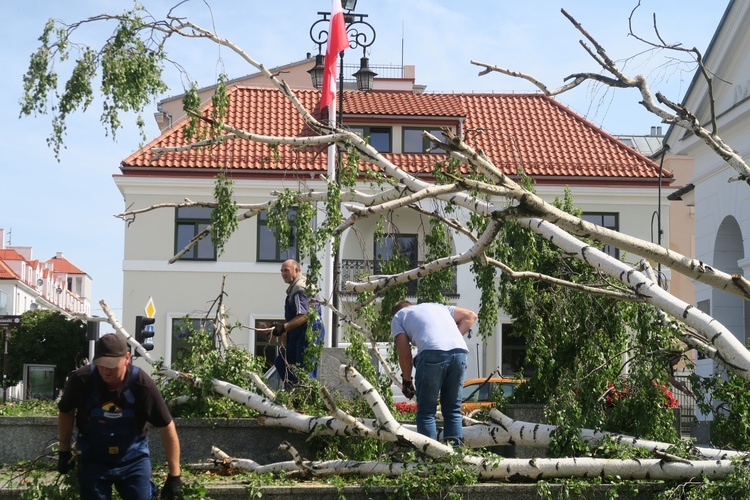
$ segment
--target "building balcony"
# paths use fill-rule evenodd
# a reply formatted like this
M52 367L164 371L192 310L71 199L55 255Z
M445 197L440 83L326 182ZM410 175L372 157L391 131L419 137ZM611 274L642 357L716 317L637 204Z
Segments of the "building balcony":
M339 289L341 294L349 296L353 294L344 290L343 284L348 281L358 281L363 276L367 276L380 273L379 266L381 262L374 260L366 260L342 259L340 267L340 277L339 281L340 285ZM457 285L455 276L450 287L443 291L443 295L450 298L458 298ZM407 297L416 297L418 280L407 283ZM424 264L419 262L418 265Z

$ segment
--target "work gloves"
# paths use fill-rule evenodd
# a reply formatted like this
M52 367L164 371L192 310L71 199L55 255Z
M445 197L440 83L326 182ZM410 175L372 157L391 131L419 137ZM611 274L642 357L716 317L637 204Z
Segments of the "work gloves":
M72 459L72 450L66 450L64 451L58 451L58 460L57 469L59 473L64 475L68 473L72 468L73 464Z
M168 476L163 486L160 496L161 500L172 500L176 499L181 498L182 483L180 475L176 476L168 475Z
M412 380L406 380L402 378L402 384L401 389L404 396L408 399L413 399L415 396L415 387Z
M273 328L273 333L272 331L273 336L277 337L282 335L285 331L284 323L282 322L275 322Z

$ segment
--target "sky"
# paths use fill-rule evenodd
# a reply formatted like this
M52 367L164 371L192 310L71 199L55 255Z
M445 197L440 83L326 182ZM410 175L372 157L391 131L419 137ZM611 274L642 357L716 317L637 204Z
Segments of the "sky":
M524 2L467 0L460 2L441 0L359 0L356 12L365 13L378 34L368 54L371 65L398 64L416 65L416 83L426 85L429 92L528 92L537 90L529 82L495 73L478 77L479 68L469 63L473 59L530 74L554 88L573 72L599 72L599 68L578 43L582 36L560 12L561 7L574 16L629 74L646 74L654 91L661 91L676 102L681 100L692 78L694 68L661 52L644 52L645 47L628 34L628 16L639 2L633 18L634 33L653 40L653 14L663 40L705 51L726 8L727 0L528 0ZM93 278L92 315L103 315L98 302L103 299L116 316L122 312L122 278L124 223L114 216L126 208L111 176L118 174L120 162L143 143L132 115L123 116L123 126L114 139L106 135L99 121L102 100L95 100L86 112L69 118L65 146L58 162L46 142L52 128L50 115L19 118L24 73L46 22L50 17L71 23L103 13L116 13L134 6L130 0L31 0L5 5L6 22L0 34L2 68L6 76L0 80L0 134L4 156L0 163L0 227L6 230L6 244L33 247L33 259L47 260L59 252ZM308 33L321 11L330 11L331 0L262 1L186 0L174 12L233 41L256 60L271 68L304 59L307 53L318 52ZM601 88L585 85L557 99L612 134L646 134L660 122L637 104L640 97L634 89L603 92ZM163 97L179 95L191 80L201 87L213 84L222 72L233 78L256 72L236 55L205 40L171 40L166 48L170 58L187 70L187 77L168 64L164 75L170 88ZM78 32L77 41L98 47L115 25L93 24ZM141 0L141 4L155 17L161 19L179 0ZM153 116L157 103L142 112L147 124L147 142L159 135ZM346 64L356 63L362 52L352 50L346 54ZM59 66L62 80L66 74L64 64Z

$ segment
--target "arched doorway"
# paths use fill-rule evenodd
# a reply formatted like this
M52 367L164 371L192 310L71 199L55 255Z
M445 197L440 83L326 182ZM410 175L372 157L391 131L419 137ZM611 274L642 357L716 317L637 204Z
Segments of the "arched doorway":
M744 259L744 254L742 233L739 225L733 216L728 216L722 222L716 234L713 257L713 266L727 273L734 274L744 274L738 262ZM745 343L745 301L740 297L715 288L712 292L711 307L711 315L733 333L744 345Z

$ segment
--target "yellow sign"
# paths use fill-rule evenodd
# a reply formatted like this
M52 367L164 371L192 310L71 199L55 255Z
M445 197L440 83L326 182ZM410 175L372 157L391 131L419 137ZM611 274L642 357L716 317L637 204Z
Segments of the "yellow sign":
M154 302L152 297L149 297L149 299L144 309L146 314L146 317L150 318L154 318L156 309L155 308Z

